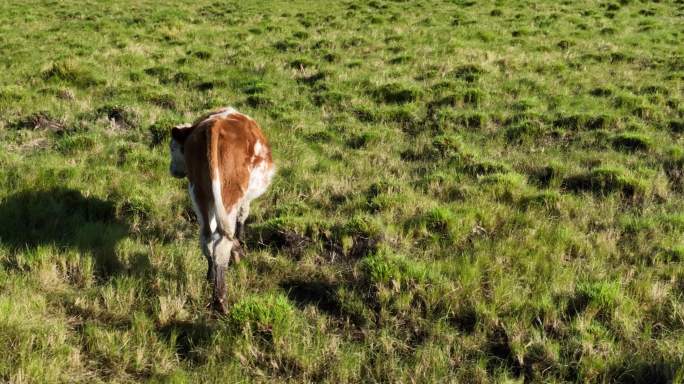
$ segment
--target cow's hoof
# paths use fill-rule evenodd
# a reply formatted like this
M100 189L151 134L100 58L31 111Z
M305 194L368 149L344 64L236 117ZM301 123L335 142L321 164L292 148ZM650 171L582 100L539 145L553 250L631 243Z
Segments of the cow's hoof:
M227 314L227 310L223 300L215 299L214 299L208 304L207 305L207 309L211 309L212 310L216 313L221 315L225 315Z

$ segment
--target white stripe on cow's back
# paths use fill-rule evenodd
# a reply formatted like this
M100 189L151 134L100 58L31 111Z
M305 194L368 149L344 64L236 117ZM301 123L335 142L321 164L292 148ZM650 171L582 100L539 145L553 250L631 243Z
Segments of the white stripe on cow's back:
M211 118L223 118L227 117L232 114L239 113L237 110L232 107L225 107L220 109L215 113L214 113L208 117Z
M232 107L228 106L229 107L225 107L221 108L207 117L207 119L213 119L226 118L231 115L236 114L241 115L253 121L254 119L250 116L239 111Z

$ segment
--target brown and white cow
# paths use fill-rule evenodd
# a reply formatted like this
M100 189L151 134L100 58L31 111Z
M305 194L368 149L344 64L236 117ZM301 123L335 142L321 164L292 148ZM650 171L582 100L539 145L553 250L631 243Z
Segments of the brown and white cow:
M243 252L241 244L244 236L245 221L249 213L250 202L264 193L270 184L275 171L269 145L258 124L251 118L231 108L224 108L203 116L192 124L187 124L172 128L170 150L171 158L170 173L177 178L187 177L189 181L189 193L200 227L200 243L202 251L208 262L207 278L213 286L213 305L219 312L225 312L225 271L231 259L237 262Z

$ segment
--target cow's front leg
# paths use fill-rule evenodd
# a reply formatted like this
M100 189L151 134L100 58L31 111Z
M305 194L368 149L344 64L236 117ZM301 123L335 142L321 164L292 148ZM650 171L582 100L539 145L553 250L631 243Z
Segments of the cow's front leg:
M250 207L248 199L244 199L240 205L237 216L236 221L236 229L235 236L236 238L235 245L233 249L232 256L236 263L240 261L241 257L245 257L245 246L244 248L245 240L244 242L245 235L246 221L249 214Z
M202 234L200 236L200 240L202 252L204 256L207 261L207 265L208 265L206 277L207 281L212 282L213 280L213 244L214 240L212 238L211 234L208 235Z
M206 278L210 283L213 279L213 252L214 248L213 244L218 237L213 234L216 228L216 220L212 210L202 200L198 199L196 190L191 182L188 186L192 207L196 215L200 230L200 248L207 262L208 266Z
M233 241L233 246L231 250L231 256L234 263L239 263L241 259L245 255L245 251L243 246L237 238Z
M242 243L244 243L245 229L245 224L250 212L250 202L246 199L244 199L239 208L237 216L236 225L236 236L238 240Z

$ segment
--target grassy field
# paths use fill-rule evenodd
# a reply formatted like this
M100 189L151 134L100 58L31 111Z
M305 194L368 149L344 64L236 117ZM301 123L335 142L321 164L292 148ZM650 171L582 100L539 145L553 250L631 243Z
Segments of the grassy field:
M539 1L401 0L293 1L11 0L0 2L0 347L0 382L455 382L684 382L684 1ZM234 106L258 119L271 141L279 171L270 191L253 205L248 232L248 256L227 274L229 315L218 318L205 309L211 295L185 183L168 176L168 129L224 104Z

